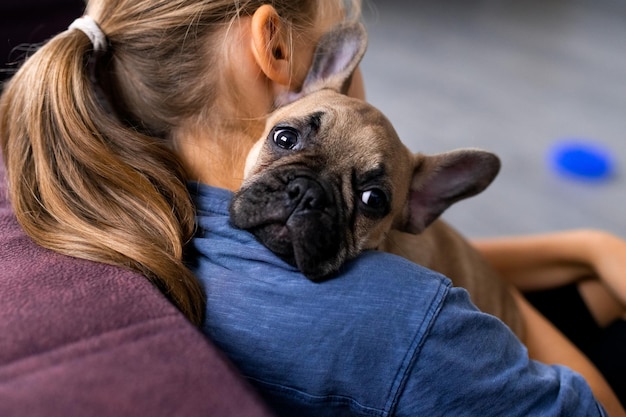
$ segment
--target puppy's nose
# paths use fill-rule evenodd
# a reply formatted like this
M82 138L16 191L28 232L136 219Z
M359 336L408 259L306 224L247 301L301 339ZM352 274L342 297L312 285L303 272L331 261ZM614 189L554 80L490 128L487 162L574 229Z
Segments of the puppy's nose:
M321 210L325 208L329 205L329 201L328 196L324 189L317 181L304 177L300 177L291 181L286 188L288 198L299 210Z

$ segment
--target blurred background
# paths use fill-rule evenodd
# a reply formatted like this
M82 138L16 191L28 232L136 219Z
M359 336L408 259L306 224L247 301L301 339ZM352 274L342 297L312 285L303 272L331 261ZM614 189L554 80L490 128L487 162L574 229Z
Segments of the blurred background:
M362 67L369 101L382 110L395 125L401 137L412 150L430 153L441 152L461 147L480 147L497 153L503 161L502 171L492 186L481 195L456 204L443 217L467 235L473 237L539 232L584 227L602 228L626 237L626 1L620 0L364 0L364 14L370 42ZM3 0L0 5L0 57L3 63L18 60L24 48L19 45L43 41L66 26L84 10L82 0ZM557 175L547 162L550 150L559 141L576 137L608 148L615 160L616 174L607 181L594 182L574 180Z
M369 48L362 65L368 100L384 112L396 127L401 138L414 151L433 153L460 147L479 147L498 153L503 163L501 174L484 193L459 203L444 214L444 218L468 236L475 237L539 232L584 227L603 228L626 238L626 2L619 0L532 0L522 1L412 0L365 0L364 13L369 35ZM609 149L615 162L616 173L610 180L591 182L564 178L556 174L548 162L550 151L560 140L578 138Z
M83 13L84 7L84 0L0 0L0 81L5 80L17 66L17 62L21 62L25 52L35 44L42 42L59 32L66 29L69 24Z

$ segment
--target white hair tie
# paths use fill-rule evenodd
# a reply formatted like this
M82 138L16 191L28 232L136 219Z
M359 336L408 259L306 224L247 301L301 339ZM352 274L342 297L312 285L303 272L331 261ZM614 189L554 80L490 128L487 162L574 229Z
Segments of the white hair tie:
M107 48L107 41L105 35L93 18L87 15L81 17L76 19L68 28L68 30L78 29L87 35L91 42L93 46L94 52L105 52Z

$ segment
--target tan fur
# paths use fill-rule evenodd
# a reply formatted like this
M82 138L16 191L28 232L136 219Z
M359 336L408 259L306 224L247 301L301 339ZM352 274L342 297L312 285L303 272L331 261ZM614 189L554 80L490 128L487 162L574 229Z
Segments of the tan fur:
M231 214L236 220L238 212L244 212L247 220L250 213L258 214L259 208L245 198L246 192L260 182L269 181L276 173L293 165L311 165L316 176L335 185L343 197L342 212L357 214L350 217L355 219L345 238L346 253L337 254L337 261L333 267L357 255L364 249L379 249L396 254L448 276L454 284L468 289L473 301L481 310L501 318L519 337L523 338L522 321L507 284L501 280L483 257L458 233L444 222L437 220L424 230L410 230L421 234L407 233L410 214L407 199L411 189L420 189L439 168L443 156L429 156L411 153L400 140L388 120L377 110L365 102L344 96L333 90L322 90L310 94L276 111L268 120L263 138L253 148L246 163L246 178L231 207ZM354 177L383 165L392 197L390 212L384 218L373 219L358 213L354 206ZM313 137L302 137L302 148L289 152L277 152L271 139L272 129L278 125L303 126L311 114L323 114L321 126Z
M523 340L524 332L524 324L510 291L510 285L501 279L496 272L486 260L466 239L447 223L438 219L419 235L404 233L397 230L391 230L386 240L380 245L379 249L402 256L416 263L441 273L451 279L454 285L467 289L473 302L480 310L498 317L508 325L519 338Z

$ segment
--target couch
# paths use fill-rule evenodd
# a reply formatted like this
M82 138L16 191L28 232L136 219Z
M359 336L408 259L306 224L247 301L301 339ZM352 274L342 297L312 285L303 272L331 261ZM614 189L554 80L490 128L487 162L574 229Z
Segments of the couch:
M140 416L267 417L271 415L254 392L222 354L194 327L142 276L128 270L61 255L36 245L18 225L7 196L4 165L0 164L0 417Z

